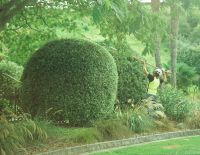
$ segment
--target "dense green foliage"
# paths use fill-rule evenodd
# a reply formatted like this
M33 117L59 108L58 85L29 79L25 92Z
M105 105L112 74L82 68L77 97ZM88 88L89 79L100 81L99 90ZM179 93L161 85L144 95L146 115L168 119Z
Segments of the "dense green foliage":
M181 16L180 25L178 51L178 57L177 59L179 64L178 64L177 68L178 74L177 72L178 87L183 89L185 90L192 84L198 85L199 87L200 79L199 80L200 73L200 69L199 65L200 61L199 62L200 54L199 55L200 49L199 47L200 43L199 36L199 32L200 26L199 28L200 22L200 18L199 1L191 1L181 0L182 3L183 1L183 7L185 8L186 14L183 16Z
M40 2L42 3L37 5L33 2L33 7L25 7L23 13L16 13L14 17L2 32L2 41L5 45L6 49L9 53L9 59L22 65L26 63L28 57L39 47L45 42L52 39L60 38L64 36L69 36L72 31L73 36L85 36L85 32L79 30L93 31L88 25L92 26L94 22L99 32L97 33L104 37L103 38L113 42L115 47L119 49L123 49L123 47L127 42L126 38L127 34L134 34L135 37L143 42L148 46L145 51L147 52L154 51L153 42L152 38L154 38L156 30L158 33L163 35L165 26L164 20L158 16L154 16L149 10L149 7L143 7L137 0L130 3L128 1L120 0L115 0L97 1L93 0L89 1L67 1L69 7L64 6L60 6L59 0L56 0L51 3ZM16 42L12 42L17 36ZM92 21L90 15L92 15L93 19ZM25 46L30 42L29 46Z
M188 50L183 51L179 53L178 54L178 60L179 62L183 62L189 65L190 66L191 66L195 67L198 74L200 74L200 64L199 66L200 62L200 48L198 45L197 47L188 49Z
M129 55L128 57L124 52L118 52L114 51L116 52L112 52L117 65L118 75L119 76L118 83L118 93L117 98L122 106L125 104L128 104L128 100L130 101L131 99L131 103L137 104L140 100L144 98L147 90L147 81L142 71L143 70L142 65L141 63L136 60L132 59Z
M38 8L38 10L32 9L26 10L26 18L20 14L15 16L12 21L8 26L2 33L2 35L0 35L3 47L2 51L7 53L8 59L19 64L24 66L31 55L40 47L47 41L62 37L70 34L71 32L76 31L76 34L80 32L79 28L84 29L83 23L75 19L80 17L79 13L73 13L75 12L65 10L65 11L58 9L54 8L48 9L44 9ZM15 40L15 42L12 41Z
M45 45L36 52L28 62L22 77L22 92L23 108L34 116L36 115L43 116L48 109L53 108L54 111L60 111L54 119L61 120L68 120L70 125L87 125L93 121L98 119L102 119L108 117L112 113L117 91L117 69L113 57L103 48L97 45L87 41L69 39L64 40L58 40L50 42Z
M27 142L30 143L33 141L38 140L45 140L47 137L46 133L39 127L35 124L35 122L28 118L26 114L16 115L13 111L13 109L9 107L8 101L1 99L0 102L0 127L1 125L0 132L0 154L2 155L6 155L27 154L26 150L24 147L26 146Z
M199 129L200 127L200 120L199 122L200 118L200 114L199 110L194 110L191 115L191 116L187 118L186 123L187 127L191 129Z
M125 120L126 119L119 118L117 119L115 119L103 120L95 122L94 127L97 128L103 137L103 139L109 140L116 139L120 139L126 137L130 137L128 136L132 135L132 132Z
M146 109L142 107L141 109L141 107L139 108L134 110L131 114L129 120L130 128L136 133L141 133L145 132L152 130L154 125L153 118L151 118L148 114Z
M191 42L195 43L193 44L198 44L199 46L200 42L200 33L199 35L200 29L200 25L198 24L193 30L191 34Z
M5 98L10 100L14 98L18 95L19 91L19 87L21 83L20 84L20 79L23 71L23 67L16 64L16 63L10 61L2 60L4 61L0 61L0 97Z
M0 111L0 154L15 154L32 140L45 139L46 135L37 125L45 129L48 135L48 144L43 146L53 149L66 145L76 145L123 138L128 137L134 133L138 133L162 131L172 131L179 127L200 128L200 115L198 103L193 108L184 96L199 103L200 99L198 85L200 86L200 14L200 0L167 0L159 5L156 13L153 8L155 1L144 5L138 0L52 0L29 1L25 0L1 0L0 5ZM159 96L162 104L165 108L165 114L162 105L146 99L142 100L146 92L146 82L143 72L142 64L134 59L128 59L134 55L146 59L148 63L154 65L154 52L160 51L162 63L166 63L177 56L170 57L169 51L172 46L179 52L177 66L169 64L168 69L175 70L177 77L177 88L182 89L185 93L164 86ZM50 42L38 50L43 44L52 40L71 37L81 39L87 38L93 42L101 42L109 49L114 49L115 53L111 52L115 59L119 76L117 97L120 104L115 110L116 118L113 114L111 119L106 119L112 111L116 93L117 74L114 62L110 55L98 46L81 41L70 46L71 50L62 43ZM21 104L26 111L45 118L37 118L33 121L29 119L16 104L20 102L18 91L23 68L17 65L25 66L32 54L34 54L27 66L23 78L22 98L24 102ZM94 127L88 128L62 128L58 125L78 125L83 126L91 123ZM178 23L179 18L173 18L180 14L179 33L177 27L172 27L171 18ZM42 151L39 149L35 149L32 144L31 148L32 150ZM15 105L11 100L17 100ZM18 154L26 153L23 151Z
M170 119L177 121L184 121L185 119L188 115L191 110L191 106L192 107L190 103L184 96L185 96L182 91L178 90L175 89L170 87L171 86L167 86L159 92L159 98L160 102L163 106L166 114Z
M160 104L155 102L150 99L143 99L140 104L141 105L136 105L132 106L130 112L129 110L128 119L129 125L133 132L134 131L136 133L150 132L156 128L156 122L168 122L166 118L166 116L163 110L164 110L163 106ZM159 128L160 130L160 127Z
M183 62L189 66L190 66L190 68L194 67L196 71L197 74L200 75L200 64L199 66L200 62L200 48L199 46L195 48L190 48L184 51L179 52L178 55L178 62ZM197 79L196 77L194 81L193 79L194 84L196 81L196 83L199 87L199 85L200 80L198 76ZM192 70L188 68L191 73ZM187 68L184 69L187 70Z
M187 90L187 88L193 84L195 84L195 82L197 82L199 77L196 73L196 72L195 68L187 65L188 64L182 63L178 63L177 66L177 84L178 88L185 90Z

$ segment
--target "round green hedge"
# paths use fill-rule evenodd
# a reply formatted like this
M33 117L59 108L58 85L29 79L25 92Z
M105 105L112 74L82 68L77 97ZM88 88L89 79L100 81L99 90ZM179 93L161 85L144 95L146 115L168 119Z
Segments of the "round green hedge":
M143 72L143 67L141 63L136 60L133 59L129 56L123 52L118 52L116 53L112 53L117 65L118 74L119 78L118 83L118 92L117 97L120 103L120 104L125 105L132 103L137 104L142 98L143 100L147 92L147 80ZM128 100L131 100L131 102L128 102Z
M102 47L89 41L70 39L51 41L45 45L36 52L30 59L25 68L22 79L22 106L34 116L36 115L43 116L48 109L53 109L50 111L56 111L63 110L57 113L54 118L58 120L68 120L70 125L74 126L75 125L82 126L87 125L96 120L107 117L112 113L116 97L118 76L115 62L112 56Z

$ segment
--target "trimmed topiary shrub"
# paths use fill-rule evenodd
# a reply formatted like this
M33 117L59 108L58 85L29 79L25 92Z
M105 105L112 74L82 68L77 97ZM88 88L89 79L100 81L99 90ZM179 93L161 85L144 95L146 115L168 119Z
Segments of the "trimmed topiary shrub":
M47 43L34 54L28 62L25 68L22 79L23 82L22 87L22 96L23 108L30 112L33 116L37 115L44 116L46 111L53 108L56 114L55 117L56 120L68 120L70 125L77 125L82 126L87 125L96 120L108 117L113 111L117 88L117 78L118 78L116 65L112 56L105 49L98 45L88 41L69 39L64 40L58 40Z
M137 103L142 99L144 98L147 91L147 80L144 75L143 70L142 64L136 60L132 59L126 55L122 53L113 53L114 58L116 61L119 79L118 82L118 92L117 97L121 105L129 104L128 100L131 103Z
M15 98L19 95L20 79L23 71L23 67L16 64L16 63L10 61L2 60L4 61L0 61L0 97L6 99L11 100Z

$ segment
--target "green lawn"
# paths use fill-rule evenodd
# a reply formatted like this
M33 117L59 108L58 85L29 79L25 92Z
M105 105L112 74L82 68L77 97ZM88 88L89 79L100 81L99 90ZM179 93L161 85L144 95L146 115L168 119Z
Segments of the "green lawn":
M193 137L187 137L175 139L168 140L164 141L149 143L139 145L127 148L124 148L116 150L111 150L111 151L96 153L92 155L200 155L200 136L195 136Z

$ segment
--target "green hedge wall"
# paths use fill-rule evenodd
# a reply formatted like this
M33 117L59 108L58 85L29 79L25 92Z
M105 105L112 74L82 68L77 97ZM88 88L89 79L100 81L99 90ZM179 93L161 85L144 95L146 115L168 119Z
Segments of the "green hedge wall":
M114 103L116 98L118 74L115 62L112 56L102 47L89 41L70 39L63 39L49 42L37 51L28 62L25 68L22 79L23 82L22 87L22 106L25 110L30 112L33 116L38 115L43 117L49 108L54 109L50 111L57 111L54 118L58 120L68 120L71 126L84 126L89 124L96 120L108 117L113 111ZM61 110L60 113L58 111Z
M144 98L147 92L147 79L144 74L143 71L143 67L141 63L133 59L129 56L126 54L122 52L116 52L112 54L116 62L117 66L118 74L119 78L118 83L118 93L117 97L120 103L120 104L124 105L125 104L129 104L128 100L130 100L130 98L132 102L131 103L137 104L140 100Z

